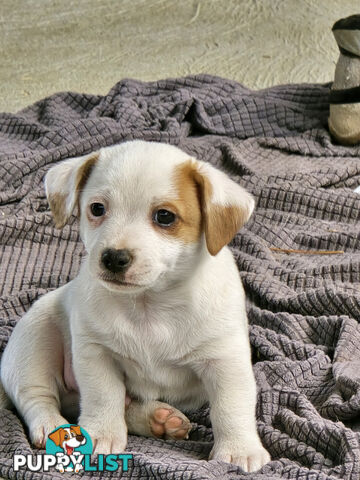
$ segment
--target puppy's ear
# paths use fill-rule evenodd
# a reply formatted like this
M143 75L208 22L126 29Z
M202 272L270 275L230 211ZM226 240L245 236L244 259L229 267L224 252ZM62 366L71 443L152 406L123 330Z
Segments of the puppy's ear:
M48 435L48 439L49 437L55 444L55 445L59 446L60 444L61 439L60 434L61 429L59 429Z
M204 231L208 250L211 255L216 255L224 246L228 244L242 226L247 222L253 211L255 204L253 197L243 188L230 179L227 175L208 164L197 160L194 164L193 177L197 185L199 192Z
M81 157L72 158L52 167L47 173L45 179L45 188L48 201L54 217L56 227L60 228L64 226L71 215L77 202L80 192L84 187L89 177L91 172L99 157L99 153L92 153Z

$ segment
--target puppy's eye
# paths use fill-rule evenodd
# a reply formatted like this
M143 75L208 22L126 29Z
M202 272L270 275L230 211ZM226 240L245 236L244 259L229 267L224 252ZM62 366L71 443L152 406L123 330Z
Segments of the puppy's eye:
M155 223L156 223L161 226L168 226L175 222L176 216L174 213L165 209L158 209L154 214L154 218L153 216Z
M93 216L98 217L103 216L105 213L105 206L101 203L99 203L95 202L90 205L90 209Z
M70 437L66 434L64 437L65 440L69 438Z

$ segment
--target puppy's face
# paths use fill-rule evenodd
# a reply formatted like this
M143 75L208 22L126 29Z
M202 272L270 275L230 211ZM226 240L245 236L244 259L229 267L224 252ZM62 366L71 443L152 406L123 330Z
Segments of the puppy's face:
M110 290L130 292L162 287L189 275L204 254L216 255L223 246L227 244L250 215L254 204L252 197L222 173L202 162L197 161L175 147L162 144L134 141L104 149L88 156L69 160L54 167L47 173L46 184L48 199L58 226L64 225L77 203L80 211L80 232L89 256L90 272Z
M88 252L91 272L109 288L131 291L153 287L160 281L168 280L176 270L176 277L193 262L194 256L199 249L202 228L200 206L196 187L189 174L187 162L173 160L171 153L166 157L146 144L139 149L122 149L117 153L109 151L100 156L82 193L80 200L80 221L82 238Z

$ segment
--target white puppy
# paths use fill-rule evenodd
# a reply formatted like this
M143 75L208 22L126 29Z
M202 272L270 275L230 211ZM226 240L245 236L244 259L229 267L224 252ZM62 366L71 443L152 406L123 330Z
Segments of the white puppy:
M51 168L46 177L46 192L57 226L63 227L77 205L79 211L81 236L88 254L77 277L66 285L41 297L16 326L3 355L1 377L6 392L28 425L33 443L42 445L50 431L67 421L60 413L61 404L66 403L70 392L78 387L80 394L80 423L96 444L96 453L122 452L127 445L127 432L171 438L187 438L190 422L177 408L185 411L199 407L209 400L214 439L211 458L237 464L247 471L257 470L270 459L258 436L255 416L256 388L251 361L244 293L237 268L227 244L252 213L255 201L245 190L209 164L196 160L174 146L133 140L92 154L65 161ZM125 408L126 390L132 399L129 407Z

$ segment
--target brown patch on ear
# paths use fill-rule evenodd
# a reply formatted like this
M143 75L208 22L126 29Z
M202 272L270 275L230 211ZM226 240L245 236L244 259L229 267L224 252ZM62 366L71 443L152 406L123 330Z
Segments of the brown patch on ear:
M211 255L215 255L226 245L230 242L241 227L245 222L247 217L241 208L234 206L223 206L212 204L208 209L207 217L205 223L205 236L208 250Z
M203 217L203 226L208 250L211 255L216 255L223 247L229 243L247 219L247 212L239 206L223 205L215 204L211 201L213 190L212 184L205 174L199 171L194 164L193 176L198 186L200 195L201 209Z
M96 153L88 158L86 162L79 168L77 173L75 185L76 185L77 205L79 218L81 213L80 208L80 202L81 192L84 188L97 161L98 161L99 155L100 154Z
M58 446L60 445L61 441L61 436L62 430L61 428L48 435L48 439L49 438Z
M68 192L67 194L63 193L54 193L49 195L48 200L55 222L56 228L61 228L65 225L71 214L66 208L66 203L69 196L73 192ZM84 188L90 176L92 170L99 157L99 153L95 153L87 159L77 170L75 180L75 191L73 193L76 197L76 204L78 208L79 216L80 214L80 207L79 203L81 192Z
M92 170L98 160L99 156L99 153L95 153L85 161L79 168L77 172L76 179L75 183L77 192L80 193L83 189L89 178Z
M56 228L61 228L65 225L68 218L66 211L65 204L66 206L67 195L58 193L54 193L49 195L48 200L54 219Z
M199 241L202 230L202 225L200 201L196 185L193 178L193 167L190 161L189 162L181 164L175 168L174 180L177 194L176 198L170 200L156 206L156 209L166 208L176 214L177 219L173 225L163 228L155 224L155 228L165 234L178 238L185 243L195 243Z

